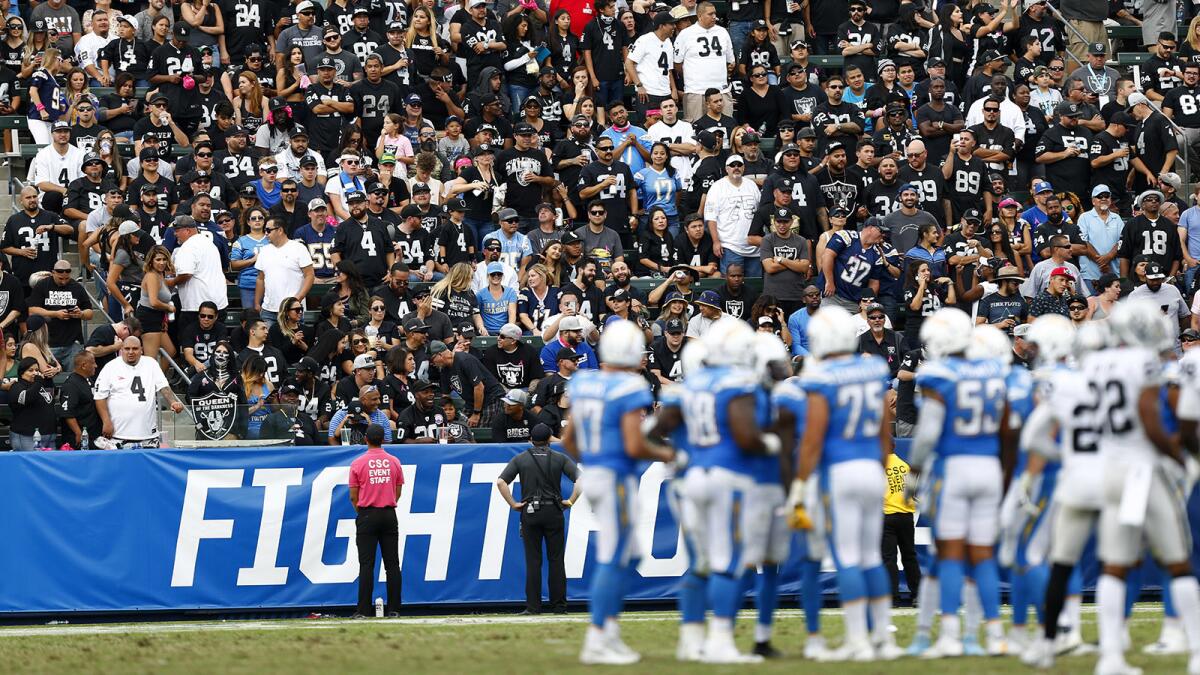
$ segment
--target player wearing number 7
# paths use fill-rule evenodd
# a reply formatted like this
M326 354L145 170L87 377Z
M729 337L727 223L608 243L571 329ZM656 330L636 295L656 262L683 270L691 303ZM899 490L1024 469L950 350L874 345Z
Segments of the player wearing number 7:
M617 619L622 607L625 578L640 556L631 531L638 519L635 507L637 482L636 460L671 461L672 451L648 440L641 429L643 415L654 403L647 383L639 374L646 343L642 331L632 322L621 320L608 325L599 344L602 363L600 370L582 372L573 377L568 387L572 403L563 435L563 446L574 459L585 464L581 481L583 492L589 499L597 522L596 568L592 574L590 609L591 618L580 659L585 664L629 665L641 659L621 640Z
M96 407L102 422L102 435L120 444L134 442L158 442L158 410L156 392L169 402L173 412L180 413L185 408L175 397L156 359L143 356L140 338L131 336L125 339L120 350L121 357L106 364L97 378L94 393Z
M845 615L845 641L841 647L825 657L829 660L892 660L902 655L889 631L891 603L890 579L882 561L883 497L886 487L883 459L891 450L891 411L883 402L891 372L881 357L856 355L857 332L852 315L836 306L819 309L810 322L810 353L816 358L799 377L806 396L806 417L800 447L799 465L789 491L787 513L794 513L805 504L807 480L818 471L820 494L828 520L829 547L837 569L838 591ZM868 636L868 608L873 628Z
M1007 436L1008 408L1006 397L1007 367L996 359L969 359L965 354L972 338L972 321L966 313L954 308L942 308L926 319L919 332L929 358L917 371L916 383L923 398L915 428L906 491L914 494L918 476L932 463L933 503L924 505L931 517L938 555L941 631L937 642L921 656L931 659L964 654L958 612L969 563L987 622L987 652L994 656L1007 652L999 610L999 568L992 552L998 536L999 512L1003 486L1002 439Z

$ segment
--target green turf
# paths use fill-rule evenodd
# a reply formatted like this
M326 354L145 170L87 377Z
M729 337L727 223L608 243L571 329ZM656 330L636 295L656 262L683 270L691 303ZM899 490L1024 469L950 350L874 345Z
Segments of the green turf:
M15 636L12 629L0 629L0 672L13 673L349 673L520 673L524 675L615 670L580 666L576 659L584 630L584 616L573 615L563 620L518 624L503 616L505 623L456 625L451 617L445 625L379 623L374 621L312 620L257 622L249 629L228 630L233 624L133 625L127 629L138 632L91 635L72 634L80 625L51 628L36 636ZM716 672L873 674L894 675L945 673L1032 673L1013 658L974 658L931 662L908 659L886 664L815 664L796 658L803 641L803 619L792 611L778 622L775 643L791 657L748 669L676 663L673 658L677 631L675 618L663 613L631 613L622 630L628 644L643 653L643 662L623 672ZM1185 666L1184 657L1156 658L1142 656L1139 647L1153 641L1159 629L1159 613L1154 608L1136 613L1130 627L1135 645L1128 658L1151 673L1181 673ZM1095 657L1060 658L1054 673L1090 673ZM898 643L907 645L915 619L910 615L896 617ZM738 643L747 649L751 639L751 619L746 614L738 626ZM823 621L827 636L840 637L841 619L834 614ZM1085 638L1095 641L1094 613L1085 613ZM125 627L107 626L105 630L124 631Z

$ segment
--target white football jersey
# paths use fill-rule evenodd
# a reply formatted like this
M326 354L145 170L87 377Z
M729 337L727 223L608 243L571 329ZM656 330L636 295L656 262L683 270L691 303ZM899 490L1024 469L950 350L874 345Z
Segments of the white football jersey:
M101 369L94 388L94 399L107 400L109 413L113 424L115 438L125 440L143 440L158 436L158 419L157 392L169 385L160 367L153 359L143 356L136 366L130 366L119 356Z
M1078 370L1061 365L1051 370L1038 372L1038 389L1039 405L1045 405L1057 424L1061 466L1056 485L1054 500L1078 508L1100 509L1102 505L1102 472L1098 446L1099 438L1097 414L1098 398Z
M1195 421L1200 420L1200 348L1193 348L1185 352L1179 363L1179 383L1180 391L1176 407L1176 415L1180 420L1189 421Z
M658 96L667 96L671 94L670 81L674 57L674 48L671 39L661 40L651 32L641 35L635 42L632 50L629 54L629 59L635 63L640 82L644 85L647 94Z
M703 94L709 87L724 90L729 86L727 65L735 62L735 56L731 39L727 30L718 24L706 30L697 22L680 32L675 40L675 63L683 65L684 91L690 94Z
M674 125L669 125L664 122L656 123L647 130L646 138L652 142L663 142L669 144L692 144L696 143L694 128L691 123L679 118ZM689 188L693 172L691 157L682 155L673 155L670 161L685 188Z
M1146 348L1125 346L1107 349L1090 354L1083 360L1082 369L1088 384L1099 404L1094 413L1099 433L1099 451L1102 457L1123 462L1155 462L1158 457L1158 451L1147 437L1138 409L1138 399L1144 388L1160 388L1164 380L1162 364L1156 354Z

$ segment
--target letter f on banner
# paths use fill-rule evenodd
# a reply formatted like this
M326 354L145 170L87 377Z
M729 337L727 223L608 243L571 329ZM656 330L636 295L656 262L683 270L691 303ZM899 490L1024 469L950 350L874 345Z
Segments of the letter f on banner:
M180 521L171 583L171 587L189 587L193 585L199 546L202 539L227 539L232 537L234 520L230 519L203 519L209 489L238 488L242 486L244 471L240 469L222 470L189 470Z

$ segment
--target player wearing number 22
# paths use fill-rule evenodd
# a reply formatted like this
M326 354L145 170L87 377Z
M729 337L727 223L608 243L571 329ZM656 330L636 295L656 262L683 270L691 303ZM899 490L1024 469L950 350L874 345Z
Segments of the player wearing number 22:
M641 429L643 415L654 403L648 383L638 374L646 344L642 331L633 323L622 320L609 325L602 336L599 347L602 366L599 371L579 371L568 385L572 404L564 434L564 447L571 456L585 464L582 482L583 493L589 498L597 524L596 569L592 572L590 609L591 617L580 658L583 663L614 664L632 664L641 658L621 640L617 618L622 607L625 578L640 556L631 528L638 520L635 507L638 460L670 461L672 452L647 440Z
M932 504L925 505L932 518L933 534L937 544L941 623L940 637L926 656L956 656L964 654L958 615L964 579L969 571L976 584L987 625L988 649L990 654L1002 654L1006 651L999 611L999 568L992 551L997 540L1003 477L1001 462L1001 440L1007 430L1008 405L1006 395L1007 366L992 358L971 359L966 354L972 335L972 319L959 309L942 308L925 320L920 332L929 359L917 370L916 383L923 397L914 434L908 482L910 486L931 460Z
M842 647L824 657L830 660L893 660L902 654L889 631L891 604L890 578L882 562L883 497L887 489L883 459L891 450L891 412L883 400L891 379L887 362L878 356L855 354L858 334L852 315L837 306L819 309L809 324L809 350L816 360L800 375L800 385L807 396L798 470L789 490L788 504L792 513L804 505L810 476L817 474L821 501L828 519L830 548L837 571L838 592L845 614L845 640ZM868 634L868 610L873 628Z

